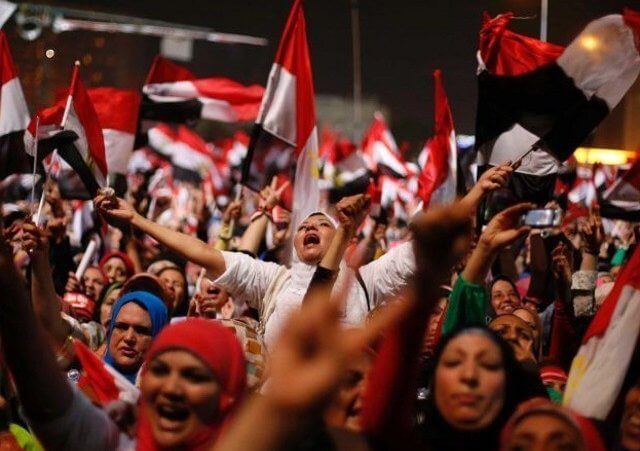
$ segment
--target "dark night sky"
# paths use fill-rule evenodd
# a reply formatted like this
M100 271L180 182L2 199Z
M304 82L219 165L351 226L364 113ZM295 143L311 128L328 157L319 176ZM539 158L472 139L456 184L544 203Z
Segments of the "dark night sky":
M540 0L360 0L362 52L363 88L365 96L375 97L390 108L392 126L400 136L403 130L423 130L423 136L428 135L432 118L432 70L442 68L458 133L473 133L475 117L475 51L482 10L494 14L510 10L519 16L537 15ZM198 75L226 74L245 82L265 83L282 27L291 4L290 0L188 0L183 2L155 0L82 0L73 2L42 2L87 8L210 27L220 31L242 33L270 38L270 46L266 48L234 47L199 43L195 48ZM305 0L305 9L316 93L351 96L351 41L349 0ZM549 41L565 45L591 20L607 13L620 12L624 5L640 9L640 0L549 0ZM514 21L514 31L537 36L539 23L537 18Z

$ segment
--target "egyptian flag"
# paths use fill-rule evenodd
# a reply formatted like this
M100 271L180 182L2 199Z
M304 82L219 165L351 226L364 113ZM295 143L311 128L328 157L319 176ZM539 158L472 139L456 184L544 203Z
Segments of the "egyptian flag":
M353 143L346 139L337 139L332 142L331 147L326 149L325 161L323 167L323 176L329 183L329 201L334 204L343 197L362 193L366 192L369 186L370 178L370 173L366 162L360 150Z
M125 90L109 87L100 87L87 90L95 110L103 133L107 167L109 176L114 179L109 181L109 186L115 187L118 194L126 189L126 175L127 165L133 151L138 121L139 108L141 99L139 93L131 90Z
M563 400L563 404L584 416L602 420L606 418L618 398L634 352L640 327L640 254L639 246L621 271L612 290L594 317L582 340L582 344L575 357L572 364Z
M457 156L456 142L452 116L442 81L441 71L437 69L434 73L435 92L434 135L425 145L425 153L424 162L418 179L419 187L418 193L425 209L430 205L443 204L448 204L453 202L456 196Z
M197 134L185 126L180 126L177 131L175 137L175 141L172 145L171 160L173 167L173 179L178 180L189 181L197 184L205 180L212 183L215 193L222 193L227 185L218 166L216 165L215 156L212 145L206 142Z
M230 123L252 121L257 117L264 90L263 86L255 85L246 86L227 78L218 77L198 79L187 69L157 55L152 65L143 89L144 97L141 108L141 118L146 119L180 123L200 119L205 119Z
M318 143L312 70L307 41L305 20L301 0L295 0L287 20L284 30L269 77L266 89L244 163L242 180L243 184L254 190L258 190L267 185L275 174L291 175L295 166L293 198L293 224L297 223L306 215L317 210L319 199Z
M23 135L29 121L29 113L19 79L17 75L5 33L0 30L0 80L1 84L0 95L0 177L4 178L13 173L31 173L31 165L23 150Z
M94 197L100 187L106 186L106 181L108 172L104 138L99 120L89 95L79 76L79 64L75 64L65 111L67 117L63 116L60 127L66 130L73 131L78 135L78 139L74 141L72 145L63 146L58 148L59 155L74 169L85 185L90 195Z
M626 9L623 15L609 15L593 21L565 48L514 33L506 28L513 14L504 14L492 19L485 15L480 37L478 77L479 95L476 125L476 146L480 171L508 160L514 161L532 147L540 149L525 157L512 180L511 187L517 198L543 203L551 197L560 161L565 161L619 102L636 79L640 68L640 57L636 45L637 33L640 29L640 14Z
M640 160L636 160L629 170L627 171L619 178L605 191L600 200L600 210L603 217L614 219L620 219L628 221L640 221Z
M365 135L361 146L371 171L376 174L386 174L398 178L402 178L407 176L407 170L396 142L386 124L384 118L380 112L376 112L373 121Z
M110 402L120 400L133 404L137 403L139 395L139 390L130 382L116 370L101 360L85 345L77 340L73 341L75 354L82 367L80 377L77 383L79 389L94 402L101 406L107 406Z

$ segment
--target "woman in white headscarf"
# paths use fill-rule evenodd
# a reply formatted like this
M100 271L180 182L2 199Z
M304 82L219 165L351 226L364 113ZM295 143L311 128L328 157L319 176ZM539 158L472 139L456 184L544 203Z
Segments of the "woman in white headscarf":
M267 346L272 343L287 316L300 306L316 267L325 255L332 241L337 238L339 245L346 247L368 210L369 200L365 195L352 196L341 200L336 206L338 221L321 212L311 214L301 222L293 232L293 243L297 257L291 268L271 262L263 262L242 253L219 251L196 238L163 227L141 216L124 200L99 194L95 201L96 207L108 219L125 221L152 237L172 251L205 268L215 280L216 284L228 290L231 295L245 300L260 313L260 331L264 333ZM356 273L357 284L353 284L348 291L343 318L343 323L353 325L361 323L369 312L385 299L402 289L414 271L415 261L410 243L404 243L377 260L361 267ZM261 193L261 201L257 216L266 215L278 203L279 191L267 186ZM342 263L338 263L334 269L339 271L337 287L350 270Z
M260 313L260 330L268 347L272 343L288 314L300 306L316 268L329 249L331 242L337 240L331 249L336 251L327 269L340 272L334 290L340 290L341 282L351 272L341 258L348 243L366 214L369 202L367 196L359 195L343 198L336 206L338 221L321 212L310 214L293 231L293 242L297 258L291 268L271 262L263 262L241 253L219 251L194 237L174 231L159 225L139 214L124 200L107 195L98 195L94 201L98 211L108 219L128 223L154 238L172 251L205 268L217 284L228 290L234 298L245 300ZM357 325L364 320L368 312L403 288L415 271L415 261L411 243L407 242L396 247L380 258L359 268L355 273L357 282L348 289L342 322L348 325ZM472 215L486 194L506 185L513 170L508 161L484 172L476 184L458 204ZM260 194L259 208L251 220L264 222L279 201L284 185L277 189L275 185L264 188Z

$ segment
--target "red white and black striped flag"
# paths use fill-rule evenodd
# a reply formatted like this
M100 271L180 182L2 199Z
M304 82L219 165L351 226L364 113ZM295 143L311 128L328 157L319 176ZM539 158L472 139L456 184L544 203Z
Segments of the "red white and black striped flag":
M640 160L637 160L632 166L605 191L600 202L600 210L603 217L614 219L620 219L630 221L640 221Z
M290 174L294 165L295 171L293 199L294 225L297 219L317 210L319 199L318 143L312 70L307 41L305 20L301 0L295 0L289 15L270 74L260 110L253 132L243 168L243 184L255 190L259 190L268 183L275 174Z
M541 148L524 159L512 181L512 189L517 197L543 203L552 195L558 163L567 159L574 151L619 102L636 79L640 69L640 56L636 44L640 30L638 13L626 9L623 15L609 15L593 21L565 48L514 33L506 28L513 14L504 14L492 19L486 16L480 35L480 48L478 52L478 73L479 95L476 128L476 145L480 170L510 160L515 160L533 146Z
M419 189L418 193L425 209L431 205L452 203L455 199L456 193L457 167L457 148L453 121L448 100L442 81L441 70L434 71L435 95L434 126L434 136L429 139L425 145L423 151L424 155L421 159L422 168L419 177Z
M23 137L24 131L29 121L29 113L19 79L18 79L5 33L0 30L0 80L1 84L0 95L0 177L4 178L13 173L31 173L31 165L23 150Z
M87 91L79 77L79 65L75 64L67 99L59 101L53 106L39 112L40 124L38 128L38 154L42 156L56 148L58 153L76 172L84 184L91 197L95 196L99 187L105 186L108 172L104 138L97 114ZM37 120L33 118L24 135L25 150L30 153L34 147Z
M141 110L141 118L146 119L180 123L200 119L205 119L232 123L239 122L253 121L257 116L264 91L264 87L257 85L246 86L228 78L217 77L198 79L187 69L159 56L154 60L143 89L144 97Z
M369 128L363 137L362 148L365 157L371 171L375 174L385 174L393 177L400 178L406 177L408 173L400 151L393 136L389 130L381 112L376 112L373 120Z

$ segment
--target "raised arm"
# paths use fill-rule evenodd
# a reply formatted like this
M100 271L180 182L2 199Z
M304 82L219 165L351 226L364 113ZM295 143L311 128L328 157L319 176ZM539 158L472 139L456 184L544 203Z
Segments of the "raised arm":
M254 255L256 255L265 236L269 222L271 219L271 213L274 207L279 204L282 194L288 186L290 182L286 182L277 188L277 177L273 177L270 185L262 189L259 194L258 210L253 214L251 222L245 231L240 241L239 250L248 252Z
M5 358L15 381L23 408L30 419L40 421L48 421L62 416L71 405L73 396L72 390L57 366L56 360L44 330L40 325L24 289L24 280L14 267L10 247L0 239L0 290L3 294L0 298L0 331Z
M31 266L32 270L31 285L32 300L35 313L40 322L58 347L62 346L70 333L70 325L62 319L60 312L60 305L55 290L52 277L52 271L49 261L49 247L47 231L39 229L36 225L26 221L23 225L23 247L31 253Z
M529 203L521 203L506 209L495 215L481 235L479 239L476 247L472 253L462 274L465 281L475 284L483 284L494 260L498 254L500 250L529 233L531 227L525 226L521 226L519 222L522 214L535 206Z
M506 186L513 169L510 162L507 161L484 172L470 191L462 198L458 204L459 208L463 209L471 214L475 213L485 195L493 191Z
M370 199L368 195L359 194L341 199L336 205L336 210L339 222L338 227L330 245L320 263L321 267L334 271L338 270L346 249L360 224L366 215L370 204Z
M148 219L136 212L134 208L123 199L99 194L94 200L95 205L98 210L108 221L129 224L147 234L175 253L194 263L204 267L215 277L220 276L226 270L224 258L220 252L197 238L162 226Z

